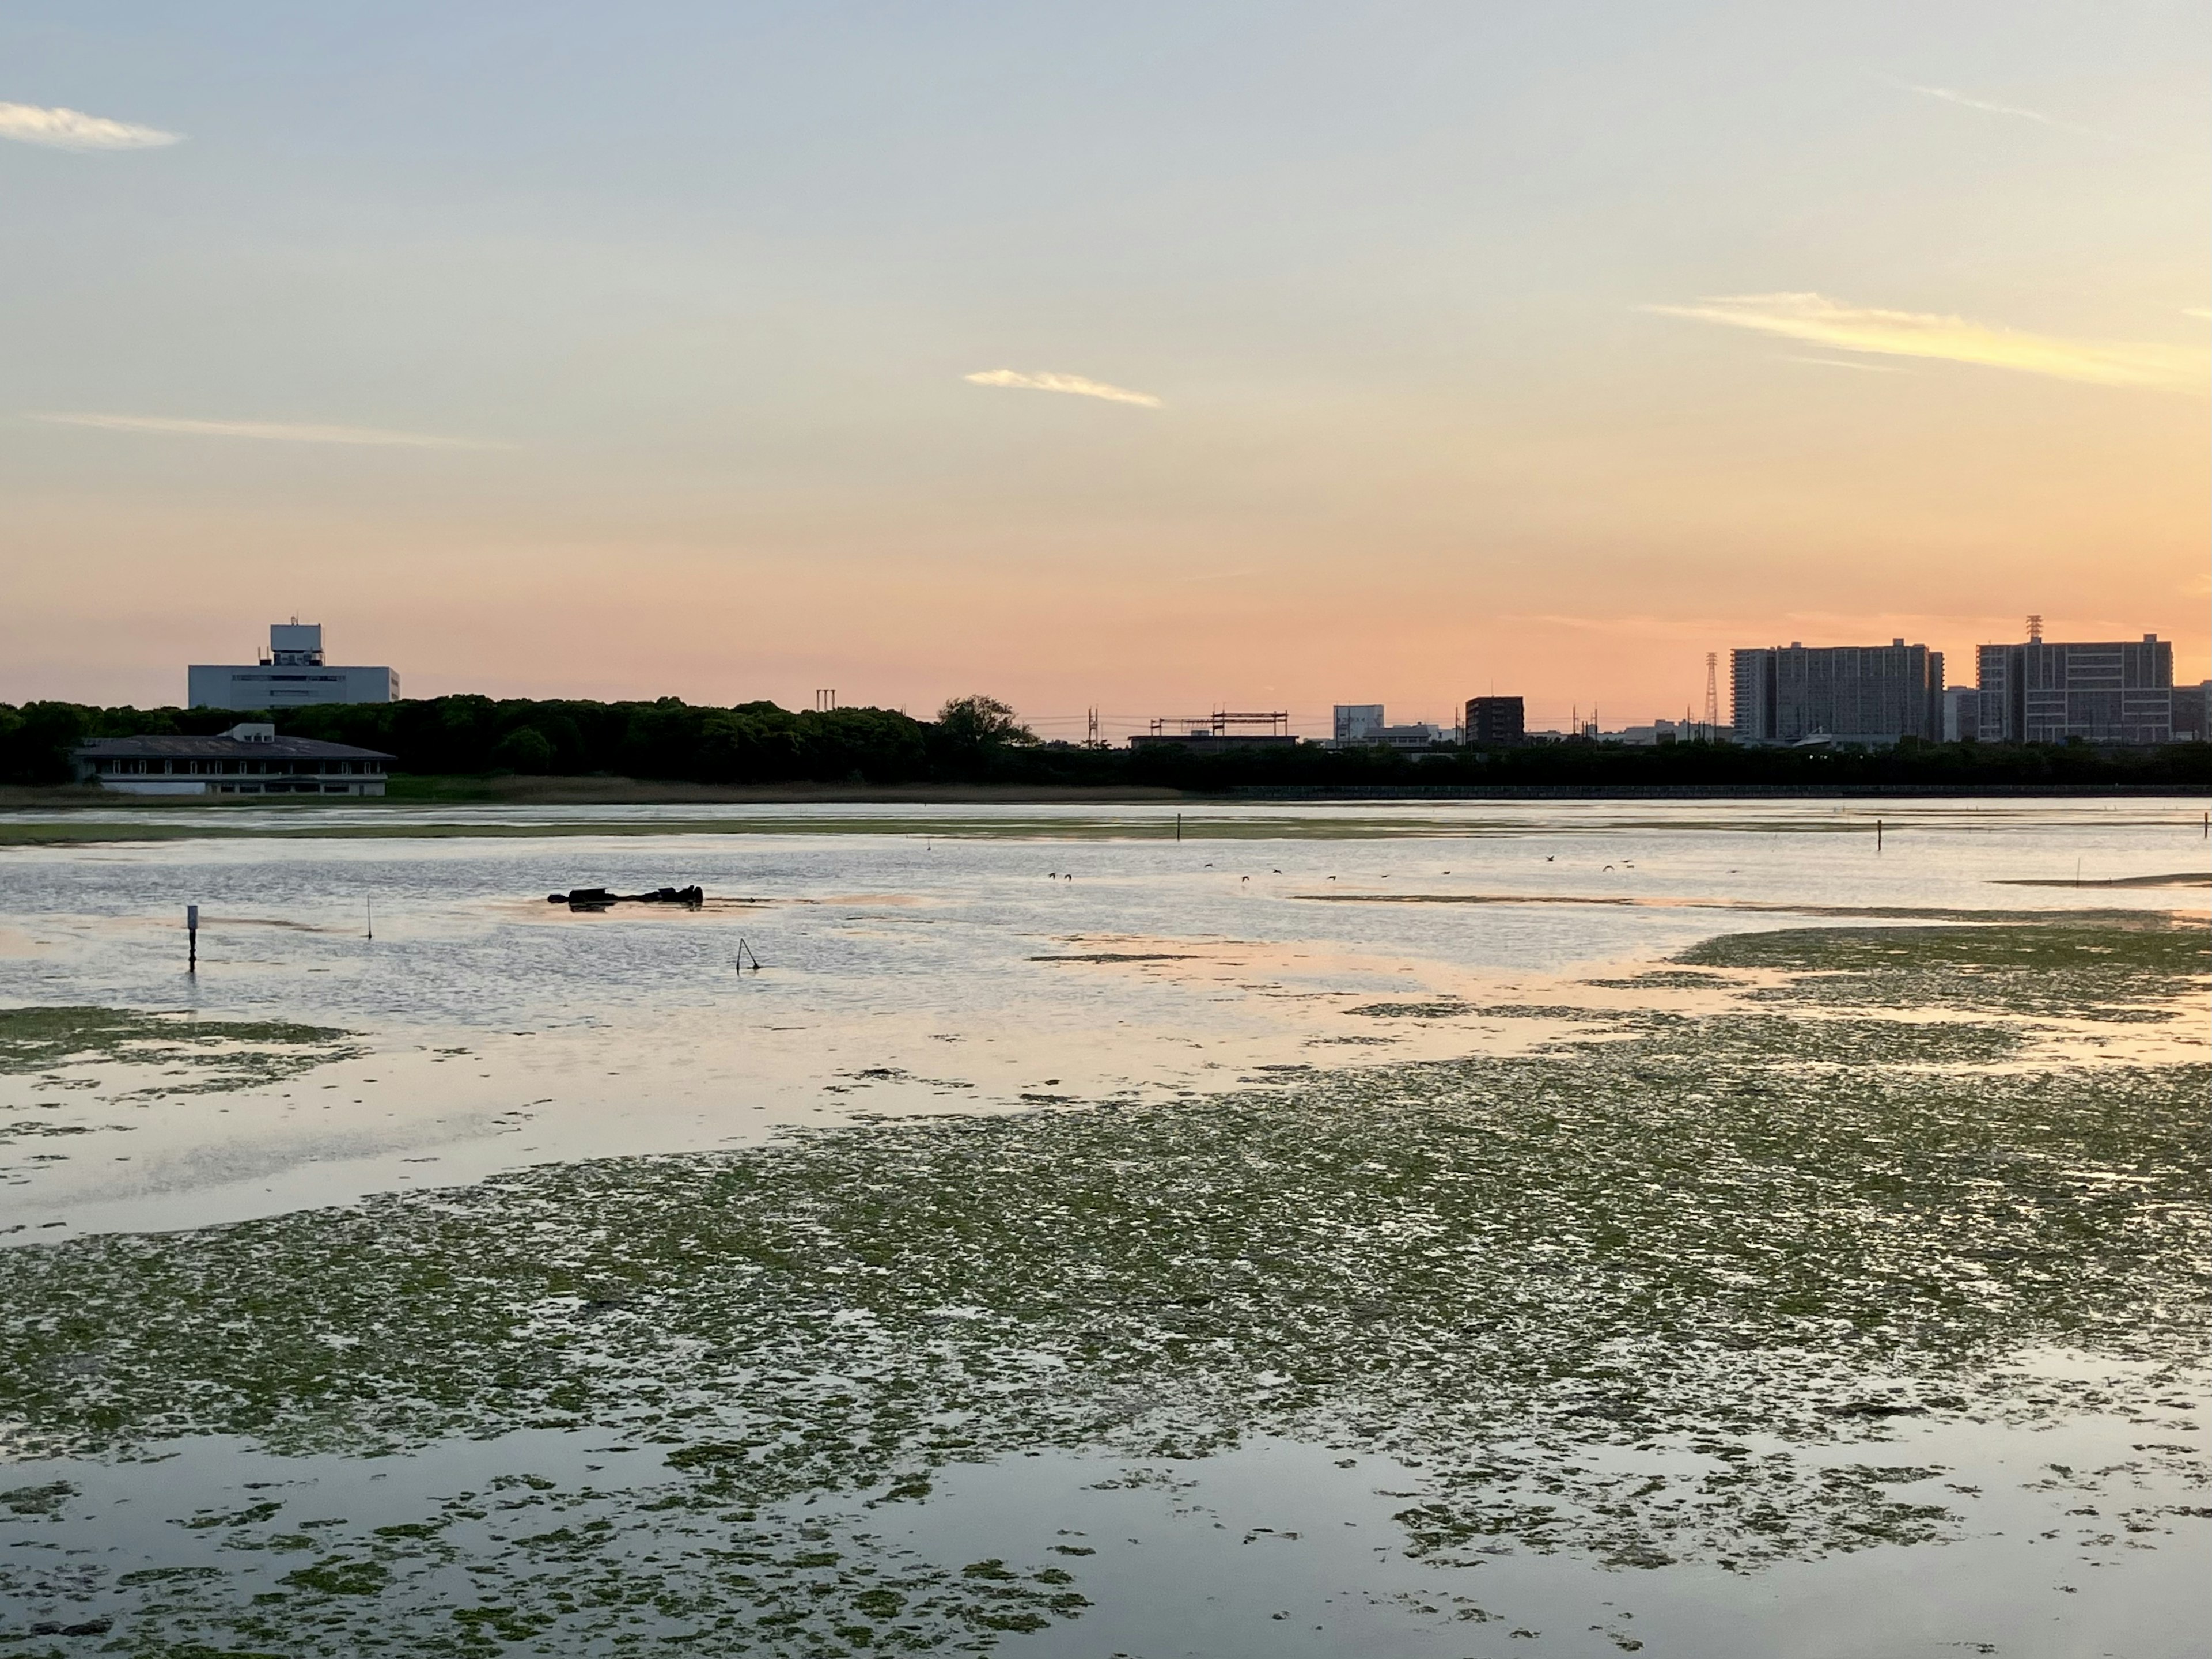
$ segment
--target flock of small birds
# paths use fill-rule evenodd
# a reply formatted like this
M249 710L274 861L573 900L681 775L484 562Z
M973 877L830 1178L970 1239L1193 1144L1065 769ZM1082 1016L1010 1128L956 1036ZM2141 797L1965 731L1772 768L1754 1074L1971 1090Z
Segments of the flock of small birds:
M1067 872L1047 872L1048 880L1073 882L1074 877ZM1624 861L1618 868L1632 870L1637 866L1631 861ZM1614 872L1617 866L1607 864L1602 866L1604 872ZM1547 854L1544 860L1548 863L1555 861L1555 855ZM1285 873L1280 868L1272 868L1270 872L1278 875ZM1240 883L1248 883L1251 878L1249 875L1240 877ZM1440 872L1443 876L1449 876L1454 872L1447 868ZM1217 866L1208 861L1202 867L1212 870ZM1335 881L1340 878L1333 874L1326 877L1326 880ZM1380 878L1391 879L1390 872L1383 872Z

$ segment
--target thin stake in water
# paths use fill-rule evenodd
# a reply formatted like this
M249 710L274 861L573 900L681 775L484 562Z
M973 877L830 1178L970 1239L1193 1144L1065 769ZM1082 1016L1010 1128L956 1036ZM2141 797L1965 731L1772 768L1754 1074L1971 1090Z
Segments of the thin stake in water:
M197 975L197 937L199 918L199 906L196 903L189 903L187 907L188 963L188 973Z

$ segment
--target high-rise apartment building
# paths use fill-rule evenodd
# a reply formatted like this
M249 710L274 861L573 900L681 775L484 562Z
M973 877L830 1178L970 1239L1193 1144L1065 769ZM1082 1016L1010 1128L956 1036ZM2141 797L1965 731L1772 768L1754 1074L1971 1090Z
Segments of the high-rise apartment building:
M1465 740L1471 744L1516 745L1525 740L1524 699L1519 696L1484 696L1469 699L1465 705Z
M1986 645L1978 647L1979 737L1984 741L2058 743L2078 738L2094 743L2158 744L2172 741L2174 724L2172 644L2148 634L2139 641L2055 642L2033 638L2024 643Z
M1899 638L1887 647L1807 647L1801 643L1732 652L1733 724L1739 742L1781 744L1823 737L1842 743L1888 744L1905 736L1936 740L1942 737L1943 653Z

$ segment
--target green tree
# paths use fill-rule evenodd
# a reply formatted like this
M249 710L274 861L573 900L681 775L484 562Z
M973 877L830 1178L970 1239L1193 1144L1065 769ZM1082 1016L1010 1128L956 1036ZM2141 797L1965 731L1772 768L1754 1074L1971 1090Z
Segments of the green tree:
M543 775L551 769L555 750L547 736L533 726L524 726L507 733L495 747L491 755L495 766L518 773Z
M1002 702L982 695L971 695L947 700L939 711L937 724L940 736L952 745L975 749L1035 744L1038 740L1034 732L1018 720L1015 709Z

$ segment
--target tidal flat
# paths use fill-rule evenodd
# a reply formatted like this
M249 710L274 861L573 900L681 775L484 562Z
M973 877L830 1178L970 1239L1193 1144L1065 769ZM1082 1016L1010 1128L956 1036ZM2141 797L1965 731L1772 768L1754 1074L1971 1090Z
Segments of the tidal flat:
M692 1651L807 1656L934 1650L1046 1654L2185 1652L2212 1507L2201 1425L2207 1216L2204 924L2148 905L1935 925L1799 926L1686 939L1604 969L1387 988L1373 973L1324 998L1264 976L1250 939L1226 978L1218 941L1112 950L1084 929L1009 946L1044 987L1170 983L1286 1003L1299 1056L1153 1092L1077 1091L794 1127L738 1145L533 1163L465 1182L158 1232L110 1230L0 1253L0 1652L158 1655ZM168 1022L67 1004L27 1018L24 1063L63 1083ZM235 1097L343 1069L353 1021L228 1031L216 1043L307 1067Z

